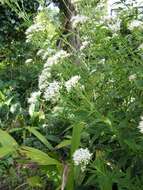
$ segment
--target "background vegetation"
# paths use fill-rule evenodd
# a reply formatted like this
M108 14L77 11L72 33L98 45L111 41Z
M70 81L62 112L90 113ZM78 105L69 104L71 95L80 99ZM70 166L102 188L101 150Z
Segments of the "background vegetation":
M0 17L1 21L0 36L0 189L5 190L22 189L33 190L81 190L139 190L143 189L143 160L143 120L142 116L143 104L143 64L143 28L141 4L124 1L116 2L109 12L108 1L85 0L77 1L66 0L62 1L16 1L0 0Z

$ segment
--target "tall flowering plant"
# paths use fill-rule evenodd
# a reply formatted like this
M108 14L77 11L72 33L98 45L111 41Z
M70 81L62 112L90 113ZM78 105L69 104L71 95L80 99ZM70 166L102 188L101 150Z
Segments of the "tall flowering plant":
M39 10L41 16L37 16L33 25L26 32L28 43L32 42L37 48L36 56L44 63L37 79L37 89L33 91L27 101L28 105L29 121L30 126L24 127L24 131L33 135L46 147L43 151L36 147L14 145L12 153L20 153L21 156L28 158L33 162L38 164L41 170L43 167L48 178L53 180L54 188L58 188L62 190L88 189L109 190L116 189L137 190L142 189L142 146L143 142L142 129L142 111L143 107L142 100L142 81L143 77L142 72L142 21L135 17L132 10L124 4L114 16L107 11L108 6L104 0L99 3L93 1L89 2L85 1L74 1L78 14L71 17L71 25L73 29L78 28L79 32L75 34L80 38L80 46L77 50L74 46L69 49L62 49L56 42L58 38L58 27L53 26L53 20L49 21L52 26L52 30L48 28L47 20L41 19L45 13L45 8L40 7ZM8 150L2 154L4 155L12 152ZM67 43L66 39L62 35L62 39ZM32 60L27 60L28 64ZM42 117L39 113L43 113ZM36 123L37 127L33 127Z

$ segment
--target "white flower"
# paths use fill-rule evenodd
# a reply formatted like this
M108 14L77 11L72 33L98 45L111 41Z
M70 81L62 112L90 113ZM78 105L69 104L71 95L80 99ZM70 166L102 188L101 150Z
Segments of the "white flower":
M54 116L58 116L62 114L63 114L64 108L64 107L55 106L52 111L52 113Z
M68 92L70 92L71 89L75 87L78 83L81 77L77 75L72 77L71 76L71 80L70 78L69 80L65 82L65 86Z
M30 34L26 36L26 43L27 43L31 42L33 35L34 34Z
M40 4L37 10L40 11L41 11L45 8L41 5Z
M71 3L75 4L80 2L82 0L71 0Z
M33 60L32 59L28 59L24 62L27 64L31 63Z
M58 14L60 10L58 6L56 6L56 4L51 2L48 6L49 9Z
M45 67L52 67L52 66L57 64L60 60L69 56L69 55L66 51L62 50L58 51L57 53L50 57L48 59L44 66Z
M81 51L86 48L89 44L91 42L87 41L83 41L85 42L82 42L80 49Z
M47 88L48 86L48 78L52 77L51 76L51 68L52 66L57 64L60 60L70 55L66 52L67 51L61 50L59 51L55 54L53 56L49 57L47 61L44 65L44 67L41 74L40 73L38 84L40 90L43 90ZM46 56L47 56L48 52L45 54L47 55L43 55ZM40 51L39 54L42 52L44 51ZM52 49L51 51L53 51Z
M118 17L113 19L112 17L105 17L104 20L105 18L104 22L105 26L107 23L108 28L114 33L118 32L120 29L121 21Z
M59 51L52 56L48 58L46 64L45 62L44 67L42 71L42 72L39 77L38 86L40 90L44 90L48 87L49 83L48 82L48 78L52 77L51 76L51 70L52 66L58 64L60 60L61 60L66 57L70 55L66 52L67 51L61 50ZM48 50L48 51L52 52L55 50L49 49ZM47 57L47 54L46 55Z
M38 50L36 55L39 56L40 56L46 51L43 49L39 49L41 50Z
M82 170L84 170L86 166L89 162L91 160L92 154L92 152L91 154L87 148L85 149L81 148L79 149L78 149L74 152L73 157L74 164L78 166L80 165Z
M133 74L128 77L129 81L135 80L136 78L136 74Z
M135 98L133 97L131 97L130 101L131 103L135 101Z
M29 97L28 99L28 103L31 104L35 104L38 100L41 94L41 93L42 92L39 91L31 93L30 99Z
M29 113L31 117L34 113L36 108L36 106L39 100L41 93L40 91L36 92L31 93L30 99L29 97L28 100L29 105L30 103L29 108Z
M47 125L46 123L42 125L42 128L44 128L48 127L48 123Z
M51 83L50 82L47 88L44 93L44 96L45 100L55 102L58 100L60 93L61 92L59 92L61 87L59 83L60 82L55 81Z
M43 60L47 59L47 58L49 54L49 52L45 52L42 57Z
M138 128L142 134L143 132L143 117L141 117L141 121L139 123Z
M25 34L28 35L35 32L43 31L45 28L42 23L36 23L32 25L26 30Z
M103 58L99 60L99 63L104 65L106 60L104 59L106 58Z
M52 77L51 76L51 69L49 68L45 68L45 70L44 68L39 76L38 85L38 86L40 90L43 90L47 88L48 86L48 78Z
M139 45L138 50L143 50L143 43Z
M131 30L135 29L133 28L138 28L142 26L143 26L143 22L142 22L138 20L134 20L130 23L129 28Z
M73 29L74 28L80 23L82 24L86 22L88 19L88 17L83 15L75 15L77 16L73 16L71 19Z

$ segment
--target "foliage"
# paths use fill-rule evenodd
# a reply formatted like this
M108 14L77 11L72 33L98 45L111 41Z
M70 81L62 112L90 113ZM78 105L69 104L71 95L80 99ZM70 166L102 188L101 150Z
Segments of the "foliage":
M65 189L69 190L84 189L111 190L115 189L122 190L139 190L143 188L142 164L143 142L143 133L142 135L143 122L141 117L143 108L142 95L143 85L142 62L142 54L143 50L142 39L142 23L140 15L135 14L133 5L128 5L128 8L119 11L116 17L112 17L107 16L107 6L106 1L88 1L84 0L75 4L78 11L82 15L76 15L71 22L78 29L77 34L80 39L80 48L76 51L72 46L70 51L60 50L57 43L61 39L67 43L65 36L61 36L60 27L61 22L58 9L54 4L52 10L49 5L45 8L42 2L39 9L33 20L33 24L25 30L27 44L24 41L25 52L21 46L23 58L19 59L22 65L17 64L17 58L13 62L14 75L11 79L3 72L11 70L11 63L9 57L2 61L1 72L2 80L0 84L0 151L1 163L4 169L7 163L7 172L12 170L14 177L12 187L17 188L21 185L28 189ZM73 154L80 148L85 149L82 156L77 157L79 165L75 164L73 158ZM16 176L22 176L22 181L15 181ZM86 151L91 156L87 157ZM0 173L3 173L3 168ZM18 71L22 68L21 72Z

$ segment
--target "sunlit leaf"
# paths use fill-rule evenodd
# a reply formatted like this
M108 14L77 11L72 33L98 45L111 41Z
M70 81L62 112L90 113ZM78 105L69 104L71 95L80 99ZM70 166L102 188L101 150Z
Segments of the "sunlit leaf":
M9 147L17 147L18 145L14 138L7 133L7 132L0 129L0 143L2 146Z
M0 150L0 158L2 158L8 155L13 153L14 151L15 150L11 147L6 147L8 146L4 147L1 147Z
M31 147L23 146L20 150L21 153L25 155L25 156L29 158L34 162L36 162L41 165L60 165L60 162L55 159L52 158L47 154L37 149Z

